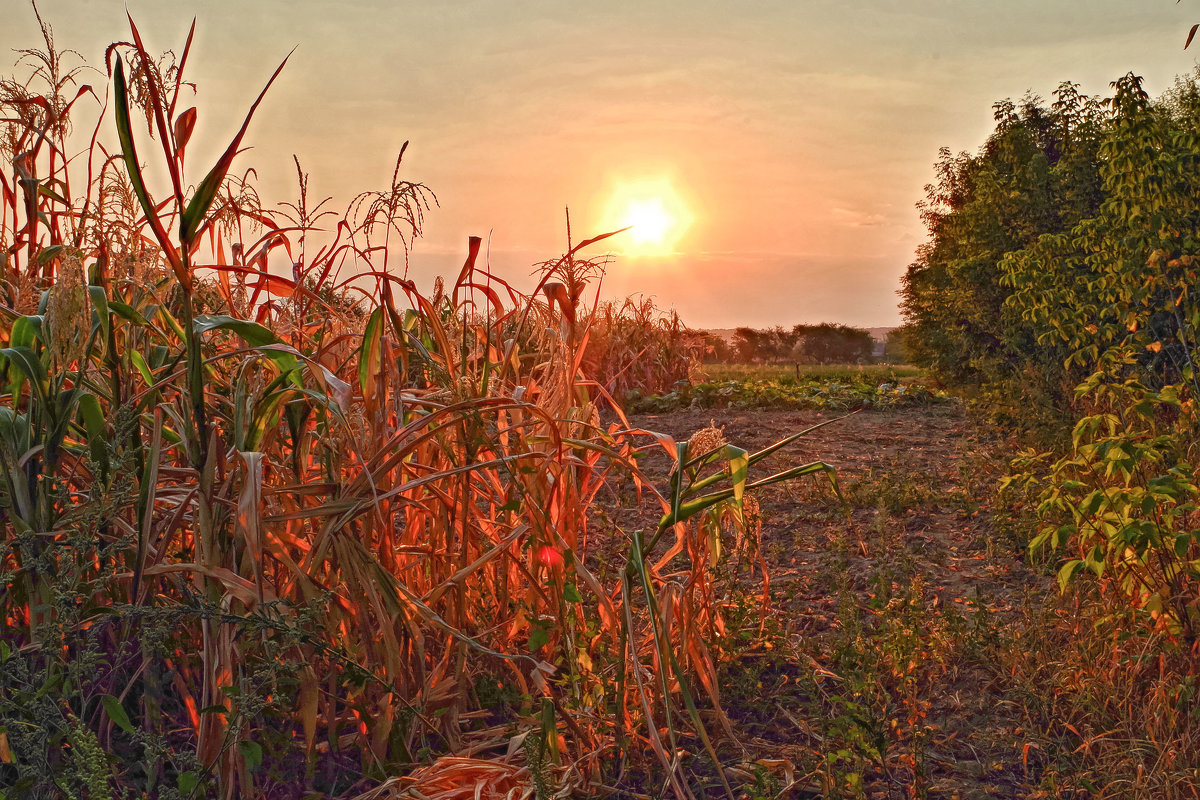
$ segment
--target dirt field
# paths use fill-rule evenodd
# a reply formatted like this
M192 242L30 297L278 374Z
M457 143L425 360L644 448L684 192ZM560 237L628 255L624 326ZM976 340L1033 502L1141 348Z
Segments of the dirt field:
M957 404L862 413L814 431L752 470L751 480L790 466L821 460L835 467L846 504L839 503L827 480L819 477L763 489L757 498L763 507L762 552L769 564L771 609L766 627L753 631L757 608L744 608L746 640L722 671L722 704L734 722L738 741L722 745L748 797L988 798L1037 796L1044 756L1023 729L1026 702L1017 702L1003 671L1048 584L1026 567L1019 537L994 519L989 503L999 468L995 442L970 423ZM640 416L630 420L637 426L683 439L712 422L723 428L727 440L752 452L833 415L808 412L705 411ZM654 454L642 462L650 474L663 475L670 466L666 455ZM629 511L621 526L639 524Z

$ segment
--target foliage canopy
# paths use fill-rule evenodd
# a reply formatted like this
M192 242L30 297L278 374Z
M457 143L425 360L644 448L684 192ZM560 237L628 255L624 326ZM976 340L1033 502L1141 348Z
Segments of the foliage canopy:
M907 272L902 292L907 346L914 361L932 369L944 380L975 385L1001 410L1025 423L1060 420L1074 427L1070 447L1022 457L1010 482L1032 493L1044 527L1032 546L1063 549L1069 554L1059 573L1064 583L1084 569L1115 585L1151 626L1193 641L1200 630L1200 523L1195 513L1196 408L1200 318L1200 89L1196 77L1180 80L1163 98L1152 100L1132 73L1113 83L1110 98L1085 97L1074 84L1062 83L1049 108L1033 97L995 105L997 128L977 155L942 153L922 212L931 237Z

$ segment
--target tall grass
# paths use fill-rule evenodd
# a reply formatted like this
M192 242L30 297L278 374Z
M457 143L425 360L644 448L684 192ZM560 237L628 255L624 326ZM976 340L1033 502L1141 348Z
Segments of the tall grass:
M481 263L475 237L454 283L424 294L388 262L416 236L434 197L424 185L401 178L401 158L387 187L358 195L340 215L311 200L298 161L299 197L279 211L267 210L234 167L262 93L238 128L214 166L200 173L186 157L199 112L188 106L192 32L179 55L151 56L131 19L131 41L108 48L108 90L84 86L43 23L44 48L23 51L29 77L4 81L0 232L4 327L0 331L0 621L0 786L17 791L164 797L353 794L377 783L376 797L417 785L449 797L466 785L547 795L621 780L628 767L657 763L665 792L693 796L681 759L687 745L716 754L707 727L723 727L713 659L725 634L723 612L739 583L716 565L753 538L745 501L754 487L829 470L819 462L753 481L748 470L776 448L753 455L722 441L702 450L600 419L600 407L622 384L621 356L589 363L589 342L648 312L644 305L588 314L577 254L610 234L582 241L544 268L537 291L524 296ZM614 470L629 474L664 513L656 530L629 533L620 579L602 584L588 542L589 510ZM669 487L648 487L635 469L634 450L643 441L667 447L677 459ZM103 110L86 122L84 153L73 156L75 104Z

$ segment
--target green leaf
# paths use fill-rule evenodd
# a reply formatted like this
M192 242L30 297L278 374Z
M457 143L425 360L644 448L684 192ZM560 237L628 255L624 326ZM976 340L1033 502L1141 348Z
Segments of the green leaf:
M25 379L29 380L37 396L38 402L44 406L47 404L48 380L44 366L38 357L27 347L21 346L0 349L0 355L7 359L9 363L17 367L22 374L20 378L13 380L11 393L15 395L19 392L21 382Z
M280 405L295 394L295 389L286 389L281 391L274 392L260 400L251 411L253 415L245 428L243 441L239 448L245 450L258 450L268 431L273 429L278 423ZM238 414L242 413L239 408Z
M1085 568L1085 562L1080 559L1073 559L1066 562L1059 571L1057 576L1059 587L1061 592L1065 592L1067 585L1081 569Z
M138 326L145 326L148 320L139 312L127 304L114 299L107 302L108 307L119 316ZM152 309L157 307L151 306Z
M734 496L734 489L726 489L685 502L675 504L671 511L665 514L660 521L658 529L663 530L677 523L685 521L700 512L717 504L730 499Z
M148 386L153 386L155 381L153 374L149 366L140 352L135 350L129 352L130 361L134 367Z
M535 652L544 646L549 642L551 628L547 625L536 621L533 625L529 640L529 648L531 652Z
M365 327L359 353L358 372L360 387L364 397L368 397L373 394L371 384L380 367L381 357L381 341L383 318L383 308L376 308L371 314Z
M724 449L724 457L728 459L735 500L740 503L745 489L749 462L746 450L727 444Z
M108 468L108 454L104 415L98 400L93 394L85 392L78 397L78 410L86 432L88 445L92 458L106 473Z
M563 596L565 601L573 603L579 603L583 602L583 598L575 584L569 582L564 585Z
M250 741L239 741L237 744L237 749L244 759L247 769L252 772L256 770L262 761L262 748L258 743Z
M107 297L104 286L88 285L88 292L94 313L101 330L102 338L107 342L110 329L110 318Z
M38 265L43 265L60 255L66 246L59 244L49 246L41 249L37 256L36 261Z
M156 207L146 188L138 160L134 141L129 109L128 88L125 79L123 62L119 56L115 58L114 73L115 113L118 135L126 168L132 187L147 218L155 228L155 232L161 246L169 249L170 243L158 235L161 229Z
M254 347L270 344L281 343L277 336L266 327L256 323L225 315L197 315L193 321L193 331L198 336L213 330L223 329L232 331L249 344Z
M230 166L239 149L252 117L271 86L282 70L291 54L291 52L276 69L250 108L240 129L218 160L197 188L180 219L180 236L185 245L190 245L202 228L204 218L212 204Z
M1032 554L1036 555L1046 543L1049 540L1052 533L1051 531L1045 531L1035 536L1028 544L1028 551Z
M199 315L193 321L193 331L196 336L215 330L228 330L275 362L285 374L297 368L299 364L293 349L281 342L275 334L263 325L225 315Z
M41 340L43 317L39 315L18 317L13 323L11 331L9 344L14 347L21 346L32 349L35 342Z
M297 370L300 365L299 359L300 353L290 346L281 343L264 345L256 347L259 352L277 365L285 376ZM302 385L298 375L293 375L291 380L298 386Z
M69 208L72 204L60 194L51 189L48 185L41 183L37 183L37 192L38 194L51 199Z
M101 702L106 713L112 722L127 733L134 734L134 728L121 704L117 698L107 694L101 696Z
M179 793L185 796L189 796L194 793L199 784L199 777L195 772L191 771L180 772L177 778L177 786Z

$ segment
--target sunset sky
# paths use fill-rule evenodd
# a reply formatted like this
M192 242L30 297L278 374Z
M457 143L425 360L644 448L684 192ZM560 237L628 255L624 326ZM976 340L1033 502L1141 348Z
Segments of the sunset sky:
M257 168L264 200L294 197L293 152L311 174L311 192L343 206L359 190L385 188L401 143L411 140L403 175L429 185L440 199L412 253L412 274L425 287L435 274L455 274L470 233L491 238L490 260L496 272L522 283L533 263L553 257L564 247L563 208L569 205L577 239L620 225L629 200L661 195L665 215L691 219L668 253L621 255L656 249L629 237L613 241L606 295L644 293L698 327L836 322L867 326L898 324L897 282L924 235L915 210L940 146L975 150L992 127L992 102L1032 91L1046 96L1068 78L1095 94L1129 70L1143 75L1152 94L1194 69L1195 51L1182 51L1183 38L1200 13L1197 2L970 0L712 2L519 0L460 2L217 0L194 3L129 0L128 6L151 50L181 49L192 16L199 18L189 74L198 84L199 121L189 159L196 174L207 168L278 61L296 44L298 49L258 114L245 142L255 148L240 163ZM45 0L38 5L61 47L71 47L99 66L107 42L128 38L123 1ZM13 49L40 44L32 11L19 0L5 0L0 35L4 72L12 73Z

